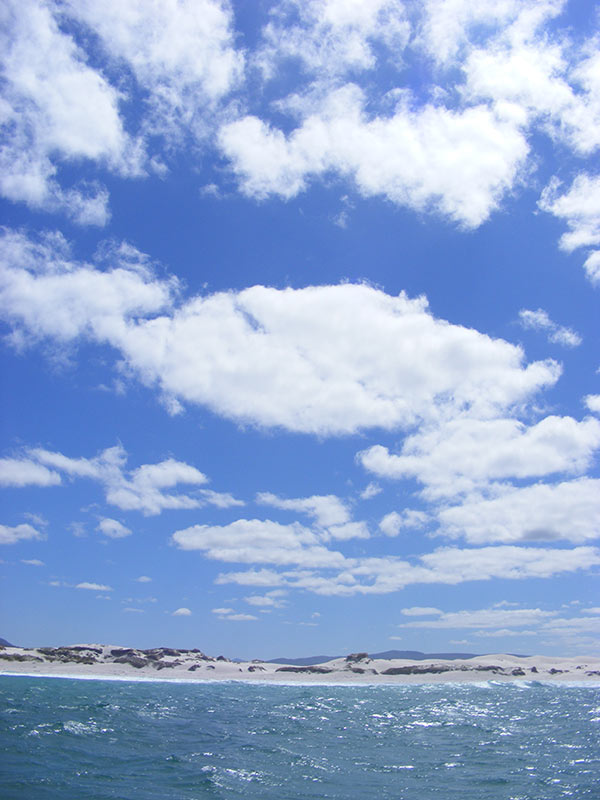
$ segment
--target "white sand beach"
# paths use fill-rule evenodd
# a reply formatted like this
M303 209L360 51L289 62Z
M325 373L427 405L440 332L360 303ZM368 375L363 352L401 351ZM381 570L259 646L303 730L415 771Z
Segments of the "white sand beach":
M97 644L82 644L62 647L46 647L32 648L0 647L0 674L18 674L91 678L204 681L255 681L279 683L386 684L414 684L450 682L507 681L600 682L600 657L565 658L545 656L522 657L503 654L486 655L467 659L444 660L372 659L365 653L357 653L312 666L302 666L275 664L261 661L239 662L224 658L207 656L202 651L169 648L139 649Z

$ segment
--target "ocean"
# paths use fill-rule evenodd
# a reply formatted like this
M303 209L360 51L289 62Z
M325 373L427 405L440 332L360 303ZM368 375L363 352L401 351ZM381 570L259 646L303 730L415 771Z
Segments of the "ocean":
M0 797L4 800L105 800L185 800L245 798L292 800L307 798L365 798L405 800L552 800L564 797L600 799L600 688L596 685L552 685L537 683L505 683L360 686L145 682L2 676L0 680Z

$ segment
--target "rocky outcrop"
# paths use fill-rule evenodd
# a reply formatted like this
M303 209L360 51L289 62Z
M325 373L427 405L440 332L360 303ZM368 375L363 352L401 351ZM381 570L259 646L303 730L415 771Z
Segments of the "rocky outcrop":
M44 659L36 656L23 654L13 654L0 652L0 659L11 662L43 662Z
M431 665L422 666L418 665L408 666L392 667L382 671L382 675L406 675L439 674L445 672L451 671L451 667Z
M365 652L360 652L358 653L349 654L345 659L346 662L355 662L363 660L369 659L369 654Z
M284 666L277 669L276 672L298 673L319 674L327 674L333 672L333 670L329 668L317 666Z

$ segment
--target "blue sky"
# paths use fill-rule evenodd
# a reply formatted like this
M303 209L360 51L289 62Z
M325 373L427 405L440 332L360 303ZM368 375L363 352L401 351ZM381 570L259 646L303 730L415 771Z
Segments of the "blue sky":
M600 536L598 293L600 286L600 19L594 3L556 0L371 0L283 0L279 2L30 0L10 1L1 13L2 103L0 293L3 362L0 551L3 637L23 645L87 642L198 647L209 653L251 657L400 649L598 654Z

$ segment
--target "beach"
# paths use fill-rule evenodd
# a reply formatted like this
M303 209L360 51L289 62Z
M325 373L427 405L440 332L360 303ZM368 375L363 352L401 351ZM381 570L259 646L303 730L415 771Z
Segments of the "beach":
M80 644L60 647L41 647L35 648L3 647L0 651L0 674L115 679L198 681L239 681L243 682L345 684L414 684L456 682L465 683L487 680L507 681L600 682L600 657L583 657L519 656L503 654L486 655L463 659L371 659L367 653L356 653L311 666L271 663L259 660L240 661L206 655L199 650L164 648L140 649L98 644Z

